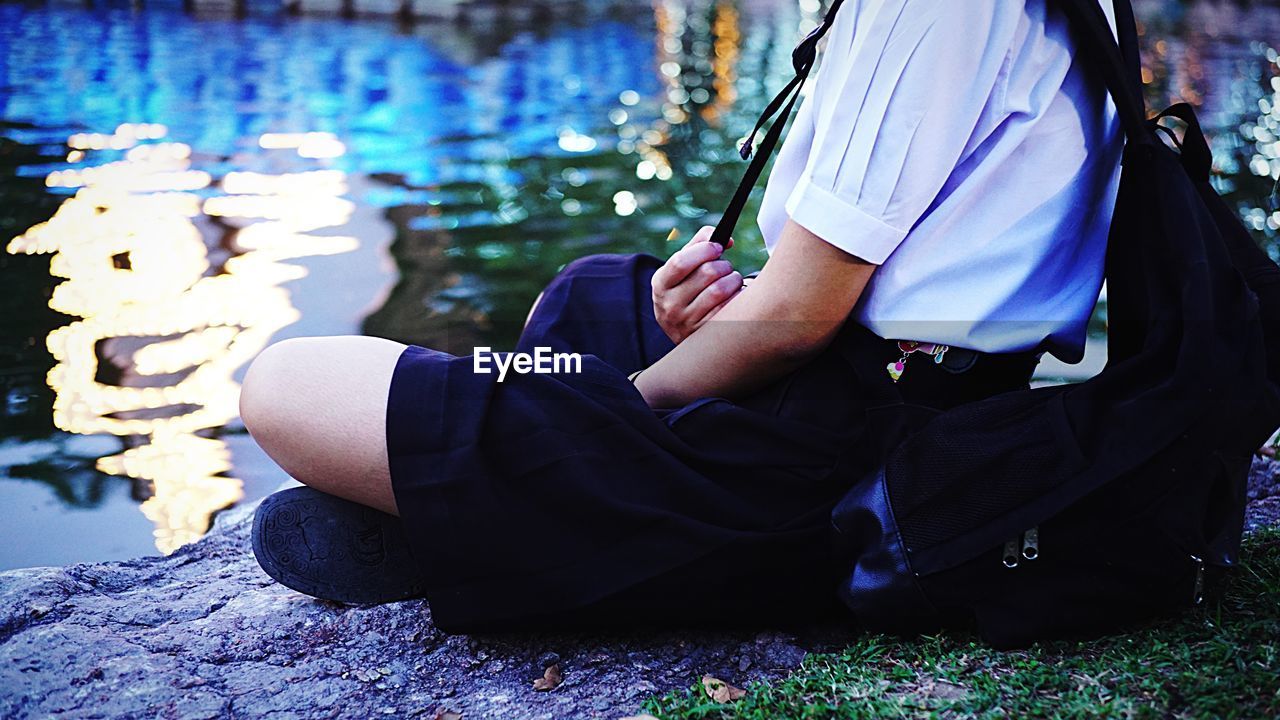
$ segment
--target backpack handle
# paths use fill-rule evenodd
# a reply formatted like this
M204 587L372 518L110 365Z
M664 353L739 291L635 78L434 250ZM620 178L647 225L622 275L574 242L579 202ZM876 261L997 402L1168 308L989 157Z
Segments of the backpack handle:
M1119 43L1114 39L1105 15L1097 0L1060 0L1070 23L1077 30L1078 48L1094 50L1095 62L1116 105L1127 137L1133 143L1144 146L1154 142L1152 132L1148 129L1140 79L1140 67L1135 19L1129 0L1114 0ZM770 102L739 149L741 156L751 162L709 239L726 247L750 195L778 141L816 58L816 45L829 29L843 0L834 0L821 23L798 44L791 57L796 74ZM753 158L752 143L759 130L777 114Z

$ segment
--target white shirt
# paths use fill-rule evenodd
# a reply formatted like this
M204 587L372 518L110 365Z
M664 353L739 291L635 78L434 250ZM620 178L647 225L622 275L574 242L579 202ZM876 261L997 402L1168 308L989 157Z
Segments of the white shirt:
M1114 108L1099 79L1086 71L1085 57L1073 60L1066 19L1056 7L1046 13L1046 0L846 0L828 33L821 59L769 178L757 221L771 250L788 217L836 247L879 266L854 311L856 319L881 337L933 342L991 352L1047 350L1067 361L1078 360L1083 349L1086 325L1102 284L1105 246L1118 183L1122 136ZM1102 0L1114 28L1110 0Z

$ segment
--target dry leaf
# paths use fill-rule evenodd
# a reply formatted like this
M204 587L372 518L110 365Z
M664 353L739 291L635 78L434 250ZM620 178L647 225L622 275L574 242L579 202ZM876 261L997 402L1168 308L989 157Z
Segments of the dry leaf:
M559 686L563 679L558 662L546 668L542 677L537 679L533 683L533 689L536 691L549 691L554 689Z
M445 709L437 712L434 717L434 720L461 720L463 713Z
M735 701L745 696L746 690L731 685L724 681L705 674L702 679L702 683L705 691L709 698L717 702L724 703Z

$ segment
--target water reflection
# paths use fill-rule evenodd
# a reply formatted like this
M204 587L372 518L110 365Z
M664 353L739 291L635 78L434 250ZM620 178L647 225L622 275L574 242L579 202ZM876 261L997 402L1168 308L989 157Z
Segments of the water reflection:
M99 508L127 484L165 552L200 535L217 509L271 489L279 477L255 482L249 443L235 417L238 373L268 341L284 336L358 331L457 352L512 343L533 297L564 263L589 252L670 251L665 239L674 226L682 238L715 217L744 170L735 148L769 97L791 76L790 47L821 15L819 0L656 0L576 21L560 17L535 24L495 9L492 21L399 28L392 23L305 19L197 20L178 12L0 6L0 190L0 279L7 291L0 296L0 462L9 496L19 477L37 479L71 507ZM1215 149L1216 180L1262 241L1275 242L1280 215L1269 196L1280 168L1280 72L1274 51L1256 40L1280 37L1280 8L1260 4L1140 0L1147 85L1153 107L1184 99L1198 104ZM759 192L743 214L734 261L748 271L765 259L753 222ZM68 517L41 510L46 538L71 525ZM10 528L28 507L0 511Z
M478 344L500 346L513 344L532 299L563 264L591 252L670 252L665 240L673 227L686 239L732 193L742 168L735 144L750 128L754 116L726 111L734 102L758 109L788 78L791 46L815 15L784 3L755 9L748 43L741 5L722 0L667 1L653 4L652 57L643 76L621 78L590 119L557 122L553 142L538 151L469 159L466 179L426 183L407 173L378 173L374 179L395 188L396 204L386 212L398 231L392 248L400 278L384 305L365 320L364 333L465 353ZM746 269L757 268L765 256L754 223L744 222L737 233L742 242L735 260ZM598 86L609 76L589 80ZM737 77L744 67L750 76Z
M189 145L156 141L166 133L162 125L123 125L111 134L74 134L68 141L73 161L93 159L85 154L104 149L127 150L124 159L81 168L54 170L45 181L51 187L76 189L48 221L33 226L6 246L10 254L51 254L49 273L66 280L54 288L48 307L79 319L49 333L46 346L56 362L46 379L54 394L51 418L58 429L82 435L107 434L126 439L126 450L97 459L97 470L145 485L142 513L155 524L156 548L167 553L204 534L212 513L242 498L241 481L232 476L226 443L202 433L225 425L237 415L239 386L232 376L264 347L273 334L299 317L282 282L304 276L306 269L280 261L304 256L350 252L358 243L354 237L312 235L312 231L345 224L355 206L343 196L345 174L336 170L270 174L232 171L221 180L219 193L201 197L215 185L210 173L192 169ZM334 157L342 153L341 143L327 134L262 136L263 148L289 149L304 157ZM233 252L219 267L211 263L201 226L225 229Z
M1280 259L1280 195L1276 194L1280 176L1280 57L1274 44L1280 36L1280 8L1262 3L1214 2L1173 2L1169 0L1139 0L1135 5L1142 21L1143 71L1150 106L1158 108L1180 101L1195 105L1212 143L1216 187L1239 211L1246 224L1276 257Z

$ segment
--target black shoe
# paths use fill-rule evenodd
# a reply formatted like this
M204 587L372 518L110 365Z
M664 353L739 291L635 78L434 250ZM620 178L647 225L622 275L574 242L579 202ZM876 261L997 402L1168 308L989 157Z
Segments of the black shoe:
M420 571L412 557L399 518L304 486L280 491L264 499L256 510L252 532L252 546L258 562L267 574L285 586L314 597L352 604L389 602L422 596L425 590Z

